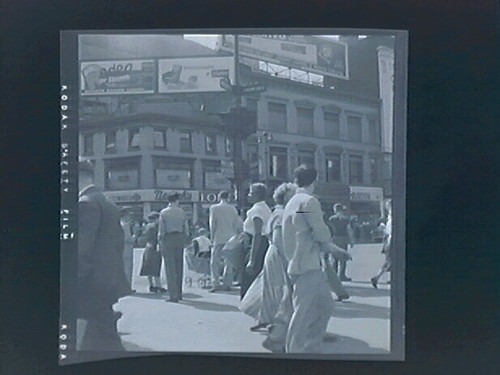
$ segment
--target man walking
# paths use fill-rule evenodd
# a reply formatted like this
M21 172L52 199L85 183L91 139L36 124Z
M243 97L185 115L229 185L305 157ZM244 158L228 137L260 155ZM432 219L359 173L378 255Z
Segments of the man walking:
M230 291L234 275L233 267L222 257L222 250L227 241L236 234L241 231L241 223L238 216L237 209L228 203L229 194L226 190L219 193L219 203L210 207L209 223L210 229L210 235L213 244L210 267L211 268L212 288L210 292L215 292L220 290L225 291ZM220 278L223 266L223 270L222 285Z
M302 165L295 170L295 181L298 186L296 193L286 205L283 218L283 240L285 255L289 261L288 270L293 286L292 298L293 312L288 328L286 340L286 353L321 353L321 344L326 333L327 325L332 313L334 303L325 274L322 270L322 252L330 253L337 259L347 260L351 258L347 252L334 245L331 239L330 230L324 221L320 203L312 194L314 190L317 173L315 169Z
M160 212L159 227L159 232L158 236L161 250L164 261L167 280L167 286L170 298L168 301L176 303L182 300L182 292L183 270L184 266L183 253L184 245L186 241L188 232L186 216L184 211L179 206L179 194L171 194L168 198L169 205Z
M90 162L81 160L79 164L79 199L78 204L79 214L78 253L78 289L77 332L78 350L99 351L125 351L117 331L117 321L122 314L114 311L112 306L122 297L130 294L130 287L124 272L123 262L124 234L120 224L120 214L118 208L103 195L93 184L94 176L93 166Z
M328 220L333 233L333 241L336 245L342 249L347 251L349 245L352 242L349 235L351 218L345 212L345 208L341 203L336 203L333 208L334 208L334 214ZM346 276L346 261L335 261L335 269L338 273L341 281L351 281L352 279Z

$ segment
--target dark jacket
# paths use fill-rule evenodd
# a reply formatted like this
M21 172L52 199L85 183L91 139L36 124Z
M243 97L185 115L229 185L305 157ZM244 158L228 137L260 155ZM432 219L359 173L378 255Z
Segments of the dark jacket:
M123 263L124 234L120 222L120 215L117 207L111 202L95 187L91 186L83 191L79 197L79 222L78 245L78 298L79 304L78 317L87 318L104 306L110 306L117 302L119 298L129 295L131 291L125 275Z

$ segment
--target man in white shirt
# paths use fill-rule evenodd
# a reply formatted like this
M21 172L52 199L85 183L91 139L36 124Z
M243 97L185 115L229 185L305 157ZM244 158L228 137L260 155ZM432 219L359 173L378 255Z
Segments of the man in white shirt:
M213 244L210 267L211 268L212 288L210 292L215 292L220 290L229 291L232 284L234 271L232 266L223 260L222 251L224 246L230 238L241 231L241 225L236 208L228 203L229 194L226 190L219 193L219 203L210 207L209 221L210 231L210 236ZM224 261L224 271L222 285L220 278L222 272L221 268Z
M288 327L286 342L286 353L321 353L321 346L333 308L334 303L326 276L322 270L322 252L331 253L337 260L347 260L351 259L350 255L332 242L329 228L324 221L320 203L312 194L314 190L317 173L315 169L301 166L295 170L296 182L299 187L294 195L286 205L283 218L283 244L285 255L289 262L288 273L293 284L292 302L294 311Z

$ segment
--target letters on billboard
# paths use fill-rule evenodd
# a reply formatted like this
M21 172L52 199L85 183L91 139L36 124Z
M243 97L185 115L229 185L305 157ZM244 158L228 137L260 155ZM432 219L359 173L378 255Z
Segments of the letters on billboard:
M334 39L317 36L285 35L246 35L239 37L239 53L243 57L264 61L280 65L286 65L296 69L302 70L317 74L345 79L349 79L348 68L348 59L347 44ZM234 36L230 35L222 35L219 44L219 48L224 51L234 52Z
M80 67L81 77L80 81L81 95L129 94L154 93L155 64L154 60L130 60L128 61L112 61L90 62L82 62Z
M205 57L203 58L162 59L158 60L158 67L159 71L158 78L158 93L204 92L209 92L224 91L220 84L221 79L226 77L233 81L234 77L234 57Z

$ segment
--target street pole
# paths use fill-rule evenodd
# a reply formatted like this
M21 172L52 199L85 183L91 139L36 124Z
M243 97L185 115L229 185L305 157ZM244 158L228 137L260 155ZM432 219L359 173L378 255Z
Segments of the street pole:
M242 168L242 138L239 136L235 136L234 139L233 156L235 172L235 184L237 199L237 205L239 209L242 209L244 205L243 180L244 178ZM239 87L240 78L239 75L239 35L235 34L234 39L235 46L234 49L234 69L235 75L234 86ZM236 92L233 92L234 100L234 108L239 111L242 106L242 97L241 93L238 89ZM241 118L236 121L241 122ZM240 122L237 127L241 126Z

